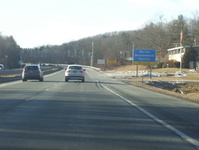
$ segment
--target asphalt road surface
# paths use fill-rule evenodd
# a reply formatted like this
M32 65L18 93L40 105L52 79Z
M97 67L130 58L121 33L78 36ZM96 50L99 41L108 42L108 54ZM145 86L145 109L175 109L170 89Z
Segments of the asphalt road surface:
M75 81L64 82L64 70L48 75L44 76L44 82L39 82L35 80L26 82L18 81L0 84L0 150L161 150L193 150L199 148L199 105L146 90L129 85L110 77L103 73L87 68L86 78L85 82Z

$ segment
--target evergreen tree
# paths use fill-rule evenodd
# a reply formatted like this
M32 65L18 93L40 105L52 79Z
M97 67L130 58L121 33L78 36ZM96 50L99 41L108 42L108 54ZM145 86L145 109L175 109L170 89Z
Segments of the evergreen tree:
M192 47L191 45L190 49L186 50L186 51L182 59L182 67L185 68L189 68L189 62L191 61L195 62L197 58L197 54L198 55L196 51L192 48Z

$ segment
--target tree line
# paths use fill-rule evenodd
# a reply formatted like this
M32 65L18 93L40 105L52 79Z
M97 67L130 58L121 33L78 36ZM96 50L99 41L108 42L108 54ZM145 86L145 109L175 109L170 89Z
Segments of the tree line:
M34 48L25 49L21 49L16 43L12 37L4 37L0 36L0 63L5 63L7 58L8 66L12 67L16 62L21 60L26 63L77 63L86 65L90 65L92 54L93 56L93 65L97 66L97 59L117 58L118 62L118 65L129 63L129 59L132 55L132 49L157 49L157 64L162 63L168 61L167 50L169 48L182 45L184 46L189 45L197 45L199 41L199 17L197 14L191 18L187 18L182 15L180 15L175 19L168 22L161 16L157 17L155 21L149 21L140 28L135 30L129 31L123 31L106 33L98 35L92 37L88 37L75 41L68 42L61 45L47 45ZM94 44L93 53L92 52L92 43ZM12 57L13 64L10 62Z
M16 42L12 36L4 36L0 34L0 64L2 64L6 67L4 68L15 68L19 67L20 56L20 52L21 48L18 46Z

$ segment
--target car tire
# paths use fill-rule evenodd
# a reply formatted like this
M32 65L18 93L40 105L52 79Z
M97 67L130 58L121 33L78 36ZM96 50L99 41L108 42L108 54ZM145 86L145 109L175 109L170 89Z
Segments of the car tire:
M82 82L85 82L84 78L83 80L82 78Z
M68 82L68 79L65 79L65 82Z
M27 79L22 79L23 82L27 81Z
M38 80L41 82L43 82L43 78L42 78Z

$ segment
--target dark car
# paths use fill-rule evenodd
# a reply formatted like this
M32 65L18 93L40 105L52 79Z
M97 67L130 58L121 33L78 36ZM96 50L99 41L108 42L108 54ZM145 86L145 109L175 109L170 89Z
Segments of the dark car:
M43 80L43 73L40 67L40 65L27 65L23 68L22 75L22 80L23 82L29 80L29 79L34 80L39 80L41 83Z

